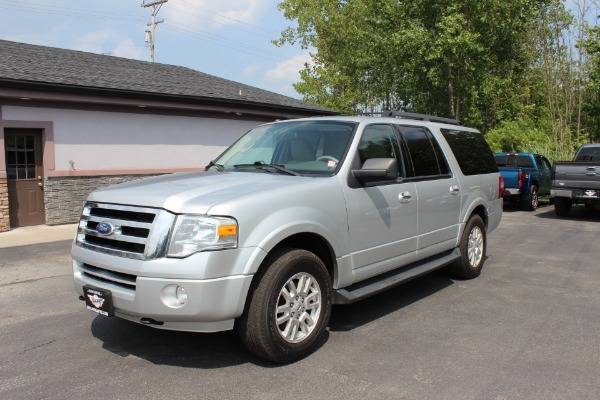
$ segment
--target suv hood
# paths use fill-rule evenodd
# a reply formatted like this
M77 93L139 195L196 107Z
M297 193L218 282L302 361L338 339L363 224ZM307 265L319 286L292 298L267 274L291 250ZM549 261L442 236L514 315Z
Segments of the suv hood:
M176 213L206 214L212 206L253 194L273 190L305 182L312 178L259 172L225 172L210 171L206 172L179 173L143 179L107 187L94 192L88 197L89 201L149 207L163 208Z

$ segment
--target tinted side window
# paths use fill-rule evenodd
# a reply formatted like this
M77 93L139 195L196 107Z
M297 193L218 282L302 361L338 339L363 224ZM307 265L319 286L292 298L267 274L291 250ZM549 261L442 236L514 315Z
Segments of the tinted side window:
M547 171L551 171L552 167L550 163L546 158L542 157L542 161L544 165L544 167Z
M388 125L370 125L364 128L362 137L358 147L358 151L361 167L365 160L372 158L394 158L398 160L398 165L401 166L400 153L397 138L394 129Z
M575 161L583 161L600 162L600 147L599 147L593 146L595 147L584 147L576 154Z
M441 132L448 143L455 156L464 175L469 175L486 174L498 172L498 168L493 155L489 147L482 134L477 132L471 132L456 130L442 129Z
M421 128L405 127L401 127L400 129L407 145L410 156L415 177L430 176L435 176L440 174L440 171L437 160L436 152L425 130Z

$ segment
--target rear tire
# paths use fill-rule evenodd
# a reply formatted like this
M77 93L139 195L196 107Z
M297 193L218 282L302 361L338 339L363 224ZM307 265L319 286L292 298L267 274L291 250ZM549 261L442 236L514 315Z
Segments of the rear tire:
M467 223L463 232L459 247L461 254L461 258L450 266L449 271L453 277L461 279L472 279L479 276L485 262L486 256L487 240L485 224L479 215L473 215Z
M528 194L521 198L521 208L528 211L535 211L539 206L539 199L538 190L536 186L532 185Z
M277 363L289 363L307 356L319 347L324 341L331 311L332 291L331 279L323 261L314 254L306 250L287 248L278 251L268 258L265 272L260 277L249 299L246 311L238 321L236 327L242 341L250 352L263 359Z
M571 210L572 206L572 200L568 198L562 197L556 197L554 207L555 205L555 211L556 215L563 217L564 217L568 216Z

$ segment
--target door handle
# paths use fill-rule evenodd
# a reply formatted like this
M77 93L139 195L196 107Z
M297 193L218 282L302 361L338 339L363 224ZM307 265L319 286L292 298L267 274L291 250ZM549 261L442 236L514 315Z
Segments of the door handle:
M458 185L454 185L449 188L449 192L452 194L458 194L460 191L460 189Z
M398 196L400 202L403 203L409 203L412 199L412 195L410 192L404 191L406 192L401 192Z

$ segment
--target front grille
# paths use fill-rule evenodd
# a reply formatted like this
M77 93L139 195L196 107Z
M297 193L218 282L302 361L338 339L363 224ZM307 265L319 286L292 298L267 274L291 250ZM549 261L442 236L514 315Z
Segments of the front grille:
M158 209L142 207L117 205L102 203L87 203L84 207L78 230L77 241L78 245L97 251L130 258L145 259L149 256L157 256L157 246L164 244L166 239L165 224L172 222L174 215ZM158 224L159 219L161 226L154 241L152 239L153 228ZM108 231L98 231L98 225L104 223L104 228L109 227ZM167 230L171 227L167 226Z
M87 277L101 282L108 283L130 290L135 290L137 277L138 276L109 270L86 264L81 264L82 274Z

